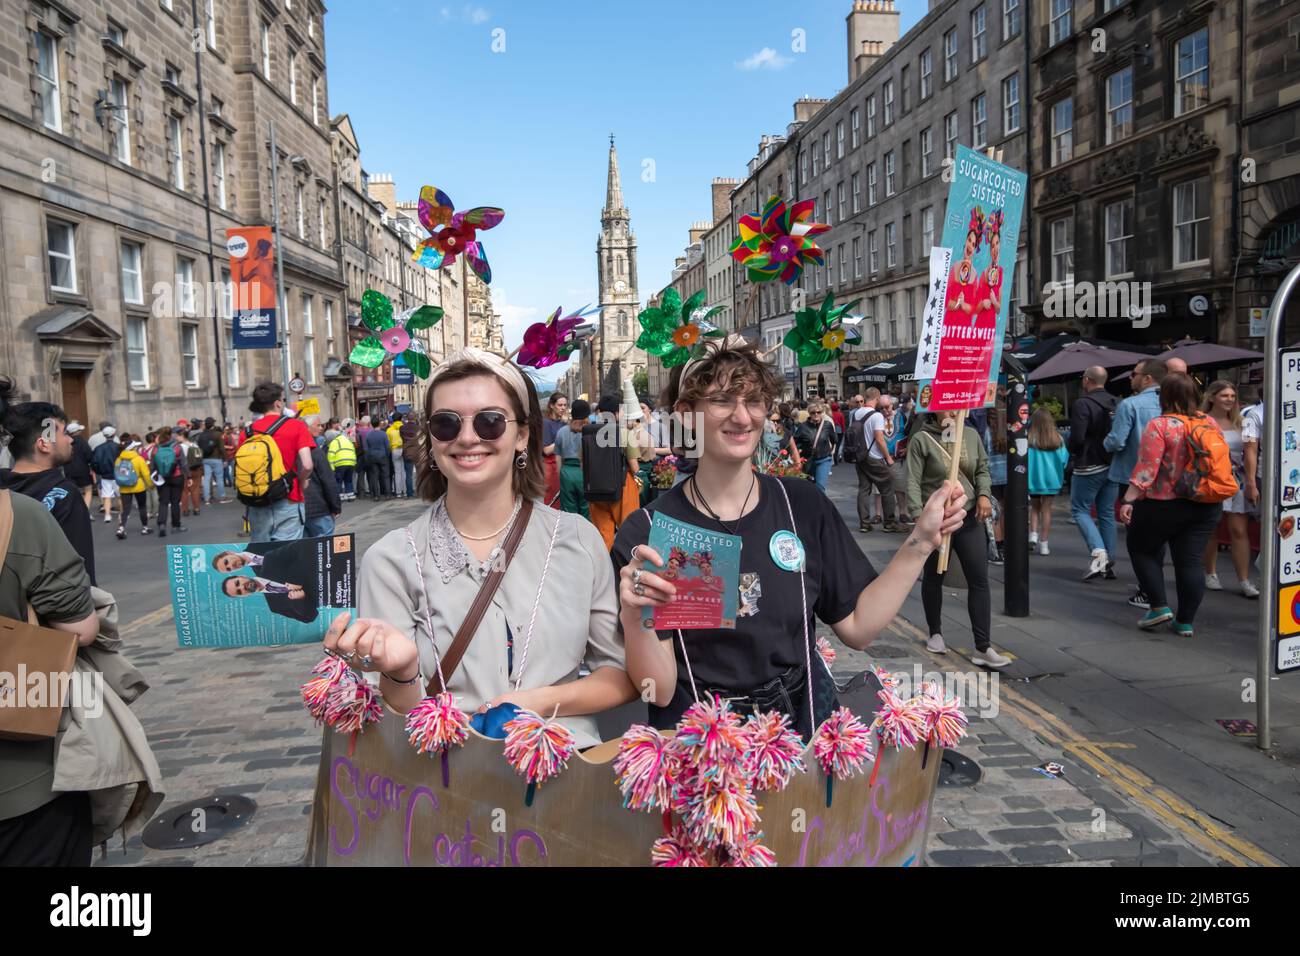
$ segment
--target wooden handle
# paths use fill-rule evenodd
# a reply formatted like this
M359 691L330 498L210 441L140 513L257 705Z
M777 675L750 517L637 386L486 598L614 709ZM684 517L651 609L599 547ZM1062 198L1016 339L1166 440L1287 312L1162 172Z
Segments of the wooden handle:
M957 414L954 424L956 430L954 443L951 453L948 481L956 484L960 479L960 464L965 420L967 413L967 409L960 409ZM940 549L937 570L941 574L945 573L948 567L951 547L951 534L944 534Z

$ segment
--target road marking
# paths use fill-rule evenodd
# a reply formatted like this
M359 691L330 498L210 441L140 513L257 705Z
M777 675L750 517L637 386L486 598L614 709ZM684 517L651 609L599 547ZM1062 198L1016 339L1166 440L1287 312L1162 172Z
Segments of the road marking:
M1136 745L1088 741L1064 720L1029 700L999 680L1000 702L1010 711L1010 715L1034 732L1048 745L1068 751L1140 806L1179 832L1191 843L1217 859L1235 866L1254 864L1264 866L1281 866L1280 862L1259 847L1229 831L1176 794L1158 785L1148 776L1107 754L1103 748L1131 749ZM888 628L899 637L926 637L913 623L898 615Z
M138 628L146 628L163 622L172 617L173 610L170 603L131 621L122 628L123 637Z

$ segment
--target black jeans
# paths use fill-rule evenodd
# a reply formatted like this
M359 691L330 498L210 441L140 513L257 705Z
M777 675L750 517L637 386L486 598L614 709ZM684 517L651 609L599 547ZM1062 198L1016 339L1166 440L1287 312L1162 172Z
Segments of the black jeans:
M0 821L0 867L31 866L53 867L90 866L92 853L92 816L88 794L84 792L67 792L27 814Z
M968 586L968 609L976 650L985 651L990 647L991 617L991 597L988 579L988 554L985 530L982 523L976 520L973 508L960 529L951 538L951 553L960 561ZM942 587L944 576L937 571L940 552L934 551L925 565L922 583L922 599L929 634L942 634Z
M179 528L181 524L181 498L185 488L183 479L175 483L168 481L157 487L159 503L157 520L160 530L166 525L169 509L172 528Z
M1191 625L1205 593L1205 577L1202 563L1206 546L1220 519L1222 508L1220 503L1202 503L1184 499L1152 500L1143 499L1135 502L1126 537L1128 551L1140 589L1147 595L1152 610L1168 606L1163 567L1163 549L1167 543L1170 548L1178 598L1176 621Z
M122 493L122 508L120 522L120 526L125 528L133 503L137 506L142 527L148 527L147 500L147 492L143 491L136 493Z
M392 462L381 462L368 460L366 464L366 481L370 496L374 498L389 495L390 486L388 479L388 473Z
M870 500L873 484L881 496L885 521L891 524L896 523L896 509L894 489L890 467L883 458L879 459L870 458L867 451L863 451L856 465L858 480L857 508L860 524L866 524L870 516Z

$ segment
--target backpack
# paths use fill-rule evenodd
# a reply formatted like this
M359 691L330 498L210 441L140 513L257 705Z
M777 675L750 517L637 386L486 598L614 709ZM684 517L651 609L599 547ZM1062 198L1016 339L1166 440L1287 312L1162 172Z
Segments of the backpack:
M280 449L272 436L289 419L282 416L264 432L255 432L251 423L245 429L245 440L236 450L233 463L233 481L238 501L252 507L267 507L287 497L292 489L293 473L287 471Z
M846 431L842 455L844 462L855 463L861 458L865 459L867 452L865 426L867 421L874 412L870 412L861 418L855 417L856 409L846 421Z
M204 455L200 447L196 444L191 443L186 450L186 465L189 469L202 468Z
M97 447L92 454L92 464L97 475L103 479L116 474L116 462L121 450L120 446L112 440L106 440Z
M1174 481L1174 493L1179 497L1203 503L1218 503L1233 497L1240 489L1233 472L1229 448L1219 428L1206 417L1191 418L1181 415L1169 415L1169 417L1183 422L1188 456L1186 466Z
M217 439L211 431L204 431L199 434L195 440L202 458L210 458L217 457L216 452Z
M175 444L157 445L152 460L153 471L164 481L177 477L181 474L181 463Z
M601 434L617 433L616 427L609 427L609 423L584 426L582 437L584 492L588 501L603 502L612 502L620 500L623 492L627 468L621 440L606 448L600 438Z
M113 472L115 481L120 488L130 488L135 486L139 480L133 461L123 458L117 461Z

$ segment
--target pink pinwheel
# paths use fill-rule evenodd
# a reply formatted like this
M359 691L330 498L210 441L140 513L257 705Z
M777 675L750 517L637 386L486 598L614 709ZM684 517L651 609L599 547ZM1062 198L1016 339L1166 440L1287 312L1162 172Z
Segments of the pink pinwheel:
M560 317L563 311L561 306L544 322L534 323L525 331L522 345L517 349L518 363L540 369L567 360L578 344L574 332L586 317L598 311L589 305L563 318Z
M464 212L455 212L452 200L441 190L431 186L425 186L421 189L418 211L420 221L431 235L418 245L411 260L427 268L434 269L453 264L462 252L475 273L486 283L491 283L491 272L484 248L476 237L478 231L492 229L504 219L504 211L496 207L477 207Z

